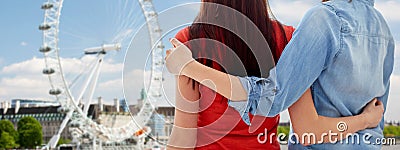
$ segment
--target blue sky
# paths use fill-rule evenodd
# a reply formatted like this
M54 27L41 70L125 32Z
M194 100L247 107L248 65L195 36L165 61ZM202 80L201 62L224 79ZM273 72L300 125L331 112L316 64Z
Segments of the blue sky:
M44 14L40 7L44 0L13 0L0 2L0 18L3 22L0 26L0 39L1 43L0 50L0 101L7 101L14 98L33 98L50 100L55 99L48 95L49 84L47 78L41 74L41 70L44 66L42 56L37 50L42 44L42 33L38 29L38 25L42 23ZM110 35L120 32L113 27L120 27L124 24L132 22L133 26L140 27L144 22L139 7L133 6L135 11L129 13L129 11L121 12L117 10L120 1L104 0L91 0L79 1L65 0L62 14L60 28L60 39L61 55L65 60L66 77L72 79L82 70L85 63L90 62L90 57L79 59L82 55L83 48L110 43ZM126 61L124 74L129 81L130 88L125 93L131 104L139 97L139 92L143 85L143 79L149 76L143 72L149 67L144 67L149 54L148 39L148 34L138 32L138 38L143 39L139 45L133 45L129 48L128 57ZM124 96L122 92L122 74L125 51L117 53L111 53L107 59L101 77L98 90L94 96L102 96L108 101L115 97L120 98ZM320 1L316 0L270 0L271 6L276 18L287 25L296 26L305 12ZM386 18L399 47L400 35L400 17L397 12L400 7L400 0L380 0L376 2L376 6ZM400 64L399 66L400 52L396 50L396 68L392 80L392 90L388 109L387 118L400 120L400 111L395 111L400 105ZM199 0L153 0L156 10L161 12L174 6L190 2L199 2ZM174 86L172 76L166 74L165 93L173 98ZM192 21L197 9L187 9L185 13L176 15L177 19L184 18L186 22ZM172 23L164 18L160 20L161 27L169 28ZM134 21L124 18L118 18L120 12L125 15L130 14ZM165 35L171 38L179 28ZM170 47L169 43L165 43L166 47ZM134 4L138 2L130 1Z

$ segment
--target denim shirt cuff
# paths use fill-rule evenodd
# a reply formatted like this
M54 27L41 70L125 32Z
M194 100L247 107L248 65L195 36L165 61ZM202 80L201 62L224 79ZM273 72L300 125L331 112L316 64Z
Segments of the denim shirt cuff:
M275 83L269 79L254 77L238 77L241 82L243 87L246 91L248 94L248 101L233 101L229 100L228 105L238 111L243 120L247 125L251 125L249 113L256 115L267 116L269 111L270 111L275 95L275 84L271 84L271 83Z

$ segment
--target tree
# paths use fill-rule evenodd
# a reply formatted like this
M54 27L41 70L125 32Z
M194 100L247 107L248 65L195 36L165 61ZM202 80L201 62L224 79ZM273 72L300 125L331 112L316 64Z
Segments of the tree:
M69 139L60 138L57 144L57 146L64 144L68 144L71 143L71 140Z
M9 149L14 148L18 146L16 143L17 137L17 133L15 129L14 128L13 123L8 120L1 120L0 123L0 149Z
M0 136L0 149L11 149L17 147L18 147L18 146L15 141L13 136L11 135L7 132L2 132Z
M281 135L282 134L285 136L283 137L277 137L280 138L285 138L283 139L278 139L281 141L287 141L289 137L290 127L288 126L278 126L277 133L278 131L278 135L277 136Z
M396 126L386 126L384 129L383 134L384 132L385 137L395 137L395 136L399 137L400 135L400 127Z
M35 148L36 146L40 146L42 143L42 127L38 121L35 118L31 117L23 117L18 123L18 142L21 147L26 148Z

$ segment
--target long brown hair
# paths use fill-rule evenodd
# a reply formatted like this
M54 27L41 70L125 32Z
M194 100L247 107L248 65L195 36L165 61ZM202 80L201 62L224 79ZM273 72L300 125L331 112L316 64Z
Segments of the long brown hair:
M245 69L245 75L241 72L236 72L229 68L238 64L237 62L232 62L230 56L226 56L227 48L216 45L210 45L209 43L195 44L187 44L193 51L194 58L201 63L208 66L221 71L235 75L244 76L254 76L261 77L260 67L264 64L259 65L252 51L246 43L239 37L230 31L219 26L201 23L202 20L206 20L211 17L214 17L223 22L233 25L239 24L241 20L226 11L214 11L219 8L208 5L202 5L200 12L193 24L189 28L189 40L206 38L218 41L224 44L234 52L239 58ZM278 45L286 45L288 41L282 24L275 20L273 15L266 0L202 0L202 2L220 4L231 8L243 14L255 24L262 33L270 48L275 61L277 61L279 56L279 52L282 51ZM212 60L199 57L212 56ZM223 62L224 64L214 63L217 62ZM253 35L245 35L250 37Z

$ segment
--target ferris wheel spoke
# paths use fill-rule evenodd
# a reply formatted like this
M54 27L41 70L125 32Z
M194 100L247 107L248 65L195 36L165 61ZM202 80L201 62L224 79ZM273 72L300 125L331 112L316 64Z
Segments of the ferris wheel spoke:
M84 106L84 116L88 116L87 115L90 105L90 103L93 97L93 95L95 91L96 85L97 87L98 80L100 73L100 72L103 62L104 55L102 54L100 54L99 64L98 65L96 69L95 74L96 74L91 86L90 87L89 94L88 94L89 96Z

